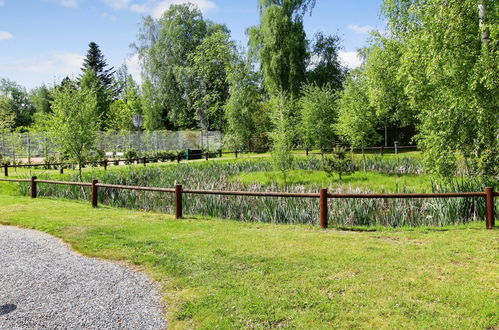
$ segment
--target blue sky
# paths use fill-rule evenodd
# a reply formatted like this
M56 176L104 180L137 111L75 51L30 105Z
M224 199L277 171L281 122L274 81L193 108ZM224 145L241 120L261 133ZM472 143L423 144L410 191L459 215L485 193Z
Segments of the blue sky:
M259 23L257 0L241 0L237 1L225 0L0 0L0 77L5 77L15 81L29 88L35 87L43 83L51 85L67 75L78 76L83 56L86 52L88 43L93 41L99 44L109 64L117 67L126 61L135 78L139 78L139 69L136 59L132 56L129 45L134 42L142 16L149 15L158 16L173 3L191 2L199 6L205 17L219 23L225 23L232 32L232 38L245 46L248 40L244 30ZM318 0L311 16L307 15L304 20L305 28L309 38L318 31L339 35L343 41L343 49L340 55L347 66L354 67L360 63L354 51L365 45L371 28L384 29L384 20L379 16L381 0Z

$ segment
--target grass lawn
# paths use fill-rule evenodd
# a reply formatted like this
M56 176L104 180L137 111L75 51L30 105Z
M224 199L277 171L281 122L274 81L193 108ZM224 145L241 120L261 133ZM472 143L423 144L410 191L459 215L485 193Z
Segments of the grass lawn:
M379 192L383 191L394 192L404 188L417 192L426 192L431 190L431 185L432 181L430 177L425 175L413 175L407 174L401 175L359 171L349 175L343 176L341 181L336 173L333 177L329 177L324 171L302 170L291 170L287 179L287 184L301 184L311 186L319 186L326 187L330 186L337 187L369 189ZM237 180L244 184L250 185L256 183L265 185L269 185L275 183L283 184L282 176L279 172L273 171L271 172L251 172L241 173L233 177L232 180Z
M498 230L486 231L483 223L456 227L391 230L379 228L375 231L361 231L321 230L311 226L257 224L215 219L191 218L176 220L168 215L102 207L94 210L89 204L70 201L0 195L0 223L38 229L61 238L85 255L123 261L138 267L160 282L168 308L167 315L171 328L238 328L242 327L351 328L499 328L498 304L499 294Z

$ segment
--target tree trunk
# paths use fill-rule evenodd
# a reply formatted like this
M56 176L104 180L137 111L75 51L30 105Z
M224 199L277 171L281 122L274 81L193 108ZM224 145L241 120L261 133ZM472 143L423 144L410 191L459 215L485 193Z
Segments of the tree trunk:
M481 31L481 35L482 49L485 50L489 47L488 46L490 40L489 29L486 25L487 14L485 4L483 0L480 0L478 6L479 22L479 26Z

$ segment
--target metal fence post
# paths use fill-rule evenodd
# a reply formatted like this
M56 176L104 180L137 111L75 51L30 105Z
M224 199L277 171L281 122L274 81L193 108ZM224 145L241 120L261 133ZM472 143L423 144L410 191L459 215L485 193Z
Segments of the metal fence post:
M8 169L9 165L7 163L5 164L4 165L4 174L7 178L8 176Z
M97 196L98 194L98 188L96 184L98 183L98 180L94 179L93 181L92 179L91 192L91 199L92 207L96 208L98 204Z
M494 191L492 187L485 187L486 201L486 228L489 229L493 229L493 228L495 224L495 220L494 218L495 216L494 211L495 213L494 206Z
M328 209L327 198L328 200L327 193L327 189L323 188L321 189L320 190L320 198L319 202L320 206L320 224L321 228L327 228L328 226Z
M36 181L37 177L36 176L32 176L31 179L31 198L36 198L37 196L37 185Z
M176 184L175 187L175 195L176 211L175 215L176 219L181 219L182 217L182 193L183 189L181 184Z

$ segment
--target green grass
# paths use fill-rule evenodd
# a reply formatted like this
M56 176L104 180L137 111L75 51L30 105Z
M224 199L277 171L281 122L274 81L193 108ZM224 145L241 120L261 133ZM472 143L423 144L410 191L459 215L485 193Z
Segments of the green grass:
M361 171L345 176L340 180L338 174L330 178L324 171L306 170L291 170L286 181L288 185L300 185L326 187L342 188L347 189L356 188L365 189L378 192L394 192L402 190L406 191L423 192L431 191L432 185L432 181L430 176L406 174L402 175L396 174L388 174L372 172L363 172ZM246 185L258 184L267 185L277 184L283 185L282 175L278 172L274 171L260 172L243 172L231 178L232 180L241 182Z
M142 269L161 284L168 307L167 315L171 328L266 328L275 327L319 329L324 328L472 328L493 329L499 326L497 304L499 297L497 275L499 271L497 230L486 231L482 222L464 226L391 230L379 228L374 231L321 230L313 226L260 224L201 218L174 219L168 215L102 207L94 210L86 203L62 200L38 199L0 195L0 223L38 229L61 238L85 255L123 261Z

